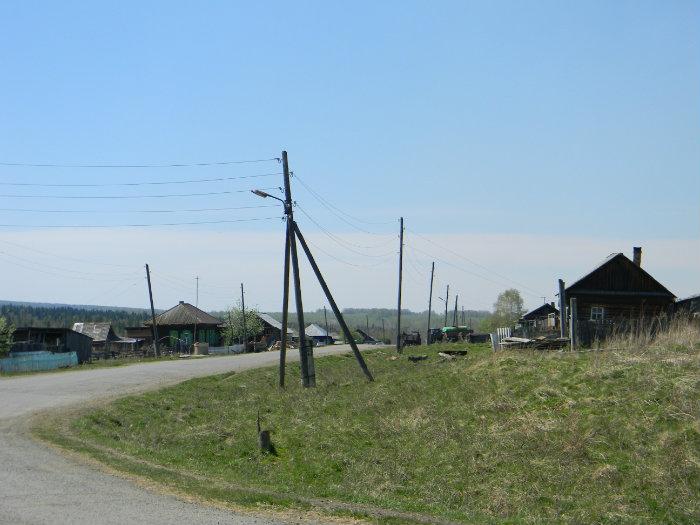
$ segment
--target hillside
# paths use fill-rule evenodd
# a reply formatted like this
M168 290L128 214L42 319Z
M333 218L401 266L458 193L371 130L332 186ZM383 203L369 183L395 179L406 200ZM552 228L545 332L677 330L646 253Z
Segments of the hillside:
M365 383L352 356L317 359L316 370L319 387L305 391L293 380L283 393L276 388L276 369L268 368L193 380L155 393L129 397L86 412L69 422L59 421L40 430L44 437L92 456L115 468L156 482L178 492L238 505L313 508L335 513L372 517L373 521L396 523L697 523L700 518L700 333L695 327L662 336L648 346L618 344L604 351L535 353L527 351L492 352L486 347L470 347L468 357L447 360L436 353L448 346L417 347L411 351L429 355L427 360L415 364L385 348L365 355L376 381ZM257 448L255 421L259 410L264 427L271 429L275 455L263 455ZM299 366L291 365L287 377L298 377Z

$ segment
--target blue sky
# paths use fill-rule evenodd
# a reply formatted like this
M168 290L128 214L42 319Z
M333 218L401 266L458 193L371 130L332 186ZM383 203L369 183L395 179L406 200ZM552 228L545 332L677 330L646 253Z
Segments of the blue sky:
M270 158L286 147L294 172L331 203L372 225L351 218L352 228L295 182L295 198L313 218L369 256L359 256L318 233L317 245L344 261L369 267L353 270L362 282L376 260L387 262L385 279L356 294L329 257L321 255L348 306L392 306L392 258L386 255L400 214L415 232L452 237L463 259L449 259L496 281L445 271L444 278L467 290L481 289L473 307L488 307L506 283L492 271L549 295L558 273L573 278L613 250L629 252L633 244L674 242L687 267L659 257L655 270L682 293L698 292L700 227L700 5L696 2L458 2L204 2L122 2L110 5L81 2L4 2L0 7L0 100L0 161L36 163L168 163ZM0 237L29 246L55 242L40 259L35 251L14 252L25 259L0 258L0 268L20 272L34 284L7 288L7 299L81 301L89 298L72 283L33 275L31 268L48 268L62 276L71 253L108 271L105 261L140 268L144 259L178 251L176 259L162 261L184 283L209 270L211 287L223 281L228 262L219 258L223 245L235 245L247 262L224 282L260 279L260 307L276 309L278 289L263 285L280 274L272 265L267 276L257 276L251 257L274 258L278 220L177 228L184 236L172 238L173 228L152 228L149 234L120 230L61 229L49 233L32 225L122 224L267 217L280 214L273 209L167 213L154 217L134 210L268 205L244 193L190 198L104 200L0 197L0 208L83 210L76 214L0 211L0 223L23 226L0 228ZM0 168L1 181L75 184L174 180L276 173L280 168L275 162L210 168L119 170ZM122 195L248 190L252 180L202 184L129 188L42 188L2 186L2 195ZM466 241L484 235L494 239L531 239L532 250L507 262ZM556 244L564 239L599 240L588 257L544 265L535 251L549 250L556 261ZM212 258L201 270L185 239L199 234L225 240L197 247ZM252 232L271 239L268 252L248 253L240 240ZM141 305L141 291L121 295L122 304ZM298 222L312 235L319 229L302 214ZM417 252L414 263L424 270L430 258ZM260 184L280 185L278 176L259 178ZM321 306L320 296L310 296L309 307ZM423 308L418 291L412 308ZM361 240L362 229L378 234Z

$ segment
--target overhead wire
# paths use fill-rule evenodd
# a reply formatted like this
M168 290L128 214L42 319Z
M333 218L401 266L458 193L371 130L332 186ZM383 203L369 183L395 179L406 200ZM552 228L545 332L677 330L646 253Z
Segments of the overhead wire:
M464 260L469 263L510 282L520 287L528 290L540 296L546 295L506 276L488 267L470 259L457 252L439 244L431 239L408 228L405 228L415 235L439 248L448 252Z
M349 218L358 222L373 225L385 225L394 223L394 221L368 221L352 215L344 211L331 203L311 188L295 173L294 173L293 177L301 183L304 188L320 202L328 208L335 210L339 213ZM362 229L355 225L349 224L357 229L366 233L374 233Z
M220 166L240 164L259 163L273 161L280 161L280 157L273 157L264 159L240 160L207 162L185 163L144 164L66 164L56 163L31 163L9 162L0 162L0 166L11 167L31 167L54 168L106 168L110 169L123 168L161 168L194 167Z
M225 195L240 193L247 193L252 190L247 189L240 190L229 190L213 192L192 193L182 194L168 194L134 195L36 195L14 194L0 194L0 197L11 198L30 198L63 199L130 199L153 198L193 197L200 196ZM274 190L278 187L268 187L260 189L264 190Z
M272 220L281 220L281 217L261 217L257 218L233 219L227 220L201 221L158 223L129 224L87 225L83 224L73 225L57 225L53 224L49 225L5 224L0 224L0 227L25 228L68 228L91 229L118 228L137 228L160 227L165 227L191 225L209 225L259 221Z
M393 256L395 252L390 252L383 254L369 254L358 251L353 248L354 246L365 249L371 249L374 247L363 246L341 239L327 229L314 219L311 215L298 205L297 208L328 237L345 249L359 255L367 257L373 257L377 258L382 257Z
M129 187L155 185L165 185L188 184L199 183L222 182L234 180L238 180L282 175L282 173L265 173L267 174L248 175L242 176L195 179L169 181L151 181L131 182L109 183L36 183L14 182L0 182L0 186L40 187Z
M52 257L69 261L92 265L98 265L116 267L133 268L133 265L129 265L90 260L60 255L32 247L30 247L10 241L0 239L0 243L2 243L32 252Z
M133 271L128 273L123 273L119 274L115 273L106 274L106 273L91 272L60 267L29 259L12 254L0 250L0 254L16 259L20 261L51 269L57 271L71 273L76 273L82 275L89 275L99 277L111 278L116 276L123 277L134 275L137 272Z
M70 213L109 214L140 213L185 213L194 212L225 211L252 209L273 208L277 208L277 205L256 205L252 206L224 207L184 209L170 209L156 210L152 209L144 210L97 210L93 209L87 210L68 210L46 209L7 208L0 208L0 211L17 212L46 213Z

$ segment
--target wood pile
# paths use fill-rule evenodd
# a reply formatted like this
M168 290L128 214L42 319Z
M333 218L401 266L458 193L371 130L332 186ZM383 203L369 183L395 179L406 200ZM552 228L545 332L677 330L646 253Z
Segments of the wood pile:
M506 337L501 340L500 344L501 348L524 349L549 350L555 350L564 348L568 346L570 342L568 338L560 338L562 337L550 338L542 336L532 339L517 337Z

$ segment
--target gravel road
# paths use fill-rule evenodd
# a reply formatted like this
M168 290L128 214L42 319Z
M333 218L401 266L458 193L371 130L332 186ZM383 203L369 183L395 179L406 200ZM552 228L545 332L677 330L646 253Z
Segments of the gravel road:
M155 389L195 377L265 366L278 362L278 351L255 354L148 363L119 367L33 375L0 379L0 523L17 524L168 524L253 524L268 525L286 523L299 523L298 519L275 519L247 515L182 501L174 497L146 490L129 481L76 462L32 439L27 432L29 419L41 412L83 404L115 396ZM344 353L350 350L347 345L337 345L331 348L315 348L315 356ZM291 352L290 360L296 359L299 353Z

